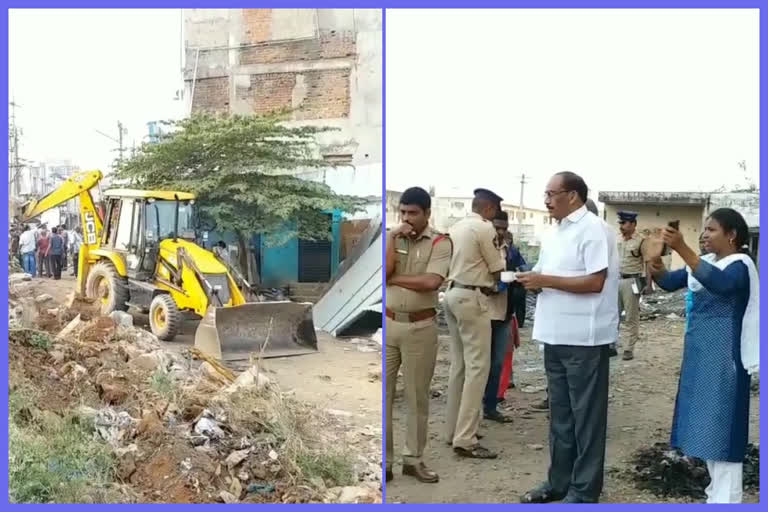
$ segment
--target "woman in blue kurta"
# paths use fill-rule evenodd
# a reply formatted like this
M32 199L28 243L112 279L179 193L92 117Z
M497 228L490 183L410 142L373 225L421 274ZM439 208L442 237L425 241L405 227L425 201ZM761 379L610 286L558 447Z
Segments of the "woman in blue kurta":
M653 278L659 286L669 291L690 287L694 297L686 329L682 365L672 426L671 445L687 455L704 459L707 463L712 481L707 489L708 503L741 502L742 492L742 467L748 438L750 373L756 371L758 362L757 309L757 270L743 248L748 240L748 228L742 216L732 209L720 209L713 212L707 221L704 239L708 255L702 256L686 245L680 233L672 228L665 228L664 240L687 264L686 268L667 273L659 257L650 263Z

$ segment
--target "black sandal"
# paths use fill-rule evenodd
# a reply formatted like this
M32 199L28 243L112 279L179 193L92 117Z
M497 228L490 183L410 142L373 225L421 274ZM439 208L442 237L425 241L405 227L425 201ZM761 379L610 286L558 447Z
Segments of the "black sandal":
M547 485L543 485L526 493L521 497L520 502L527 504L543 504L561 500L566 496L557 494Z
M454 452L458 455L462 457L468 458L485 459L495 459L499 456L494 452L492 452L478 444L477 444L470 448L454 447Z
M513 418L505 415L497 411L492 412L494 413L488 414L484 414L484 419L501 423L513 423Z

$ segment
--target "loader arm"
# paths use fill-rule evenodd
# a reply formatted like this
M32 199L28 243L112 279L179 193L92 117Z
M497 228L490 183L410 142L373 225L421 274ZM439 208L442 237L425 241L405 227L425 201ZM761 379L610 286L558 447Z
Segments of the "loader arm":
M81 296L85 296L85 285L90 251L98 249L103 223L99 215L90 190L98 184L103 176L101 172L97 170L76 173L55 190L38 200L33 200L25 205L22 215L22 222L26 222L33 218L76 197L80 199L80 212L82 228L83 244L79 254L78 270L77 293Z

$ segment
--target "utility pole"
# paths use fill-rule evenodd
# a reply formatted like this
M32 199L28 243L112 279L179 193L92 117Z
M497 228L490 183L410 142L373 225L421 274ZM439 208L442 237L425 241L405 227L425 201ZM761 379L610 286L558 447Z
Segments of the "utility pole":
M124 129L122 124L119 120L117 123L118 128L119 140L119 163L122 163L123 159L123 139Z
M94 128L94 131L103 136L117 143L119 147L115 149L118 151L118 163L122 163L124 151L123 136L127 131L119 120L117 123L118 129L118 137L117 139L110 135Z
M11 108L11 126L9 134L10 140L9 148L13 157L10 161L14 162L9 166L12 170L9 174L11 178L9 182L13 184L14 195L19 196L20 194L20 178L21 166L19 158L19 150L18 146L19 138L19 130L16 121L16 117L15 113L16 107L21 107L13 99L9 104Z
M524 188L527 183L529 183L526 179L526 174L521 174L523 175L519 176L520 180L520 199L519 206L521 210L523 209L524 205Z

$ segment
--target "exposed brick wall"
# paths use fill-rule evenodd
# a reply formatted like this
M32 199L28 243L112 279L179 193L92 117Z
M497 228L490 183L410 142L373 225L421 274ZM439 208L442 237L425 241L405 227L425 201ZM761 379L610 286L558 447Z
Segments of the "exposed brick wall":
M243 9L242 11L244 30L245 28L245 41L249 43L258 43L268 41L271 35L272 9Z
M236 92L237 98L250 103L254 113L261 115L292 108L294 94L298 81L297 76L302 75L304 93L302 102L298 105L294 115L297 120L331 119L345 118L349 116L350 100L350 70L322 70L297 73L271 73L250 76L250 88L237 87Z
M237 88L236 93L238 99L249 101L255 114L266 114L285 109L291 108L293 91L296 83L296 75L293 73L269 73L271 74L254 75L250 76L251 88Z
M194 95L192 107L192 112L208 112L212 113L225 112L229 111L229 77L222 77L220 78L200 79L196 81L194 88Z
M349 116L350 102L350 70L328 70L303 72L306 89L306 95L300 110L296 112L296 118L300 120L345 118Z
M354 31L322 31L319 38L269 43L243 49L240 56L241 65L256 64L266 64L283 62L315 60L353 56L356 51L356 40Z

